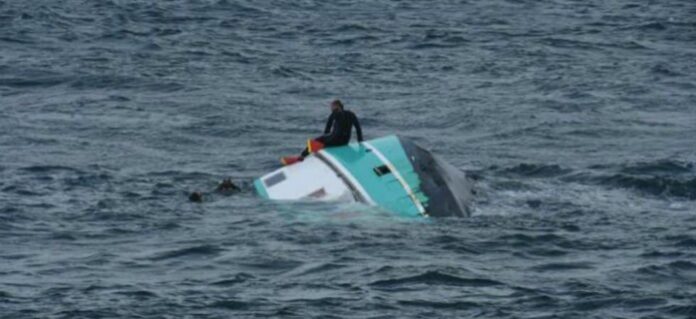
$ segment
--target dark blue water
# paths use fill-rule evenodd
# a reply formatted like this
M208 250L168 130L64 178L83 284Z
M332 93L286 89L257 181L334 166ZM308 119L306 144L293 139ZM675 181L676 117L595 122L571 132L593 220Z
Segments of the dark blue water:
M0 318L231 318L235 317L400 318L696 318L696 3L691 0L649 1L415 1L270 1L0 0ZM410 136L476 177L478 194L471 219L401 220L365 206L338 204L279 205L259 200L249 189L250 180L277 167L279 156L298 152L307 138L321 133L331 99L340 98L359 115L368 139L394 133ZM240 195L209 197L201 204L188 203L187 194L194 190L210 191L224 177L231 177L246 189Z

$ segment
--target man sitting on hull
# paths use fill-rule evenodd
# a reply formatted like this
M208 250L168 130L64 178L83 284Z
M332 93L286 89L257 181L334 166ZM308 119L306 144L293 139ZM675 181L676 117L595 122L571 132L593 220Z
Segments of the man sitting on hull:
M286 157L282 159L283 165L289 165L303 160L308 155L325 147L330 147L347 145L351 138L352 127L355 126L358 142L363 142L362 130L357 117L352 111L345 110L341 100L335 100L330 104L331 114L328 119L324 131L324 135L308 141L308 147L303 151L299 157Z

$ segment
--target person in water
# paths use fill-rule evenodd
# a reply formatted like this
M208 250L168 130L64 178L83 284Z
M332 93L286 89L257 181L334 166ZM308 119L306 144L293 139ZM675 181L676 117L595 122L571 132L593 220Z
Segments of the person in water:
M305 148L298 159L301 161L311 152L316 150L310 148L312 144L320 146L318 148L348 145L351 138L352 127L355 126L358 142L362 142L363 140L362 130L357 117L353 112L344 109L343 103L339 100L334 100L330 105L331 113L327 121L323 135L310 141L310 147Z
M231 178L226 179L222 179L224 180L216 186L215 192L222 195L231 195L240 191L241 191L241 188L232 182ZM192 202L200 203L204 201L204 194L199 191L194 191L189 196L189 200Z

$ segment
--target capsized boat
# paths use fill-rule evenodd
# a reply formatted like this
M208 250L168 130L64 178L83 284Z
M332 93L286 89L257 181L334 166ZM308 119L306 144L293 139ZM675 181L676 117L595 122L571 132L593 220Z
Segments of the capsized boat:
M427 217L468 216L473 195L473 182L463 172L415 143L412 139L394 135L338 147L329 147L310 154L301 162L280 168L255 180L254 185L257 192L263 198L274 200L312 200L358 202L380 207L403 217Z

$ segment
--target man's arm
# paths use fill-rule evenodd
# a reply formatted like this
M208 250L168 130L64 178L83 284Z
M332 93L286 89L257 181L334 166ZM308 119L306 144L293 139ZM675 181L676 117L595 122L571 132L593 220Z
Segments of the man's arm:
M356 130L358 141L358 142L362 142L363 141L363 137L361 127L358 120L357 116L354 114L352 114L353 125L354 125Z
M325 127L324 134L328 134L331 130L334 118L334 112L332 112L328 119Z

